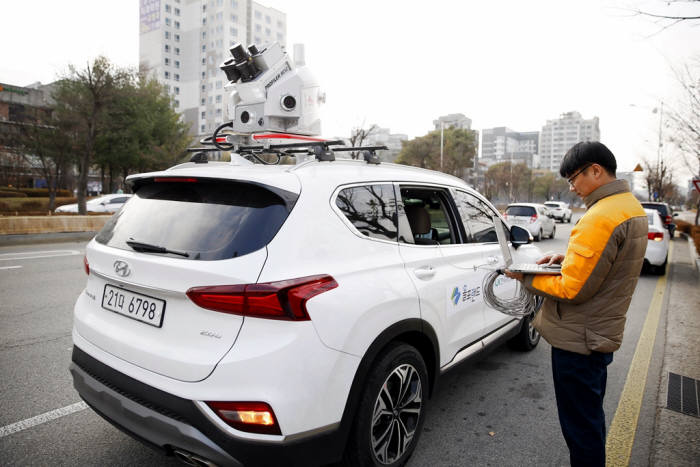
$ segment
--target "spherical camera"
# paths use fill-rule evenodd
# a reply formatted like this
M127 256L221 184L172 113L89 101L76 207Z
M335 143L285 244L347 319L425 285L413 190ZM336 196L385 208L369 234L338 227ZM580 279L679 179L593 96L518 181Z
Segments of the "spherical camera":
M281 102L281 106L284 110L289 111L293 111L297 104L296 98L294 96L290 95L286 95L282 97Z

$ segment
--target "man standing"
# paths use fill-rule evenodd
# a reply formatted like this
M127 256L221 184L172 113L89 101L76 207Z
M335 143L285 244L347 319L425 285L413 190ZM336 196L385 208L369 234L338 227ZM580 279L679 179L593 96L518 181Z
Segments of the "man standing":
M560 426L569 449L571 466L605 466L605 418L603 407L608 365L612 360L612 353L620 347L628 308L642 267L647 243L648 222L644 209L632 194L626 181L616 179L616 160L611 151L600 142L579 142L567 152L560 165L560 175L568 180L570 187L585 203L587 211L572 230L565 255L551 255L541 258L537 263L562 264L561 275L525 275L506 271L507 275L522 282L527 289L546 298L533 323L540 333L552 346L552 369Z

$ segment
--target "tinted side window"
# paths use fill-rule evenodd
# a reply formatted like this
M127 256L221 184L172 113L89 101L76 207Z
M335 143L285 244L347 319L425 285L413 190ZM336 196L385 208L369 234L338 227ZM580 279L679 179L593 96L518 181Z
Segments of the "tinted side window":
M359 232L369 237L386 240L396 240L398 232L396 210L396 202L393 185L389 184L372 185L351 187L341 190L336 199L336 205Z
M477 198L465 192L457 191L455 195L455 201L465 229L466 235L466 239L465 243L475 243L494 242L498 241L496 234L492 217L495 214L487 205Z

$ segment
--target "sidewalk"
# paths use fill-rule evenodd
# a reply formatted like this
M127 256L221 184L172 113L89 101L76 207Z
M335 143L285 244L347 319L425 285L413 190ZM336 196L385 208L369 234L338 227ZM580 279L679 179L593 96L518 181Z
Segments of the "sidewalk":
M693 381L685 378L700 379L700 273L697 269L688 241L683 237L674 239L673 257L669 269L668 300L666 310L665 344L656 412L656 417L650 466L700 466L700 416L696 411L694 416L679 412L670 408L676 406L687 413L687 407L697 406L700 388L700 380L693 386ZM676 396L680 393L678 382L683 390L682 404ZM669 377L669 373L687 378Z

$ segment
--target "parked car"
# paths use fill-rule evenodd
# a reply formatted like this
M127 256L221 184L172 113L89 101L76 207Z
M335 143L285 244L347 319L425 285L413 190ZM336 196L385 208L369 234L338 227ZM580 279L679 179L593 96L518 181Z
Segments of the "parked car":
M528 230L536 242L544 238L554 238L556 231L556 225L547 207L541 204L533 203L513 203L508 205L505 211L505 219L512 225L518 225Z
M641 202L642 206L646 209L654 209L659 212L660 215L665 227L668 229L671 238L673 238L676 226L676 225L673 221L673 211L667 203L663 202Z
M132 195L130 194L111 194L88 200L86 203L86 208L87 212L108 212L113 213L122 208ZM72 204L62 205L55 209L56 213L78 213L78 206L77 202Z
M166 171L129 176L134 195L86 247L85 268L88 283L75 304L71 371L78 394L100 415L123 430L194 465L321 465L342 460L352 466L403 465L417 444L436 380L444 371L506 341L518 349L532 350L540 339L529 318L514 318L485 306L481 282L490 269L481 266L504 264L493 222L504 222L490 202L456 177L413 167L338 160L286 166L233 165L221 162L183 164ZM510 230L517 261L532 262L542 255L525 230L515 225ZM505 277L497 284L499 296L515 295L516 282Z
M648 241L644 261L644 269L652 273L664 276L666 269L670 240L670 234L657 210L653 209L645 209L648 219L649 226L648 229Z
M544 206L548 208L552 214L553 218L562 222L566 222L570 224L572 216L572 212L569 207L568 203L557 201L548 201L544 203Z

